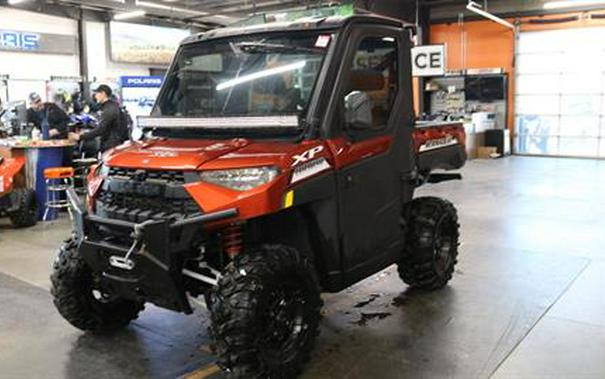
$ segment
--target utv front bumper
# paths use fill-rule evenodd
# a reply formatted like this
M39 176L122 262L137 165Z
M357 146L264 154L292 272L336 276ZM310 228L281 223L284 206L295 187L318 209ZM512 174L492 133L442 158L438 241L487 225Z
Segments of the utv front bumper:
M127 299L150 302L167 309L188 313L193 312L185 293L183 273L192 273L183 267L185 256L195 248L195 244L204 240L203 224L237 216L237 209L231 209L178 220L150 220L139 224L126 221L99 217L88 213L73 190L69 190L68 197L73 209L76 238L78 242L79 252L89 267L101 278L102 284L114 294Z

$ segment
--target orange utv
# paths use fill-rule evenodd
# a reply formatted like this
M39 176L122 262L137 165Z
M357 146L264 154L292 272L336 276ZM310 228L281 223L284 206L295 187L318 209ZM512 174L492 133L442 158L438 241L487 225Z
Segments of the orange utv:
M73 192L69 193L75 217L74 236L61 247L52 272L52 292L57 310L76 328L96 332L127 326L148 302L177 312L192 313L190 297L204 296L210 313L219 365L234 378L296 378L309 358L320 324L321 292L337 292L396 263L402 280L410 286L431 290L441 288L451 279L458 253L459 228L456 210L449 201L432 197L413 198L415 189L424 182L441 180L451 174L434 175L433 169L460 169L466 160L464 130L460 124L414 125L410 60L411 30L399 21L368 14L343 17L323 17L206 32L189 37L180 46L150 116L137 121L146 137L110 150L90 175L87 204L82 204Z

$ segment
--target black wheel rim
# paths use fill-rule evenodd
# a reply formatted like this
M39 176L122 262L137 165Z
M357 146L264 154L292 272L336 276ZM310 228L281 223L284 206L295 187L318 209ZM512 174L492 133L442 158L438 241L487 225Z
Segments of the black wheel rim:
M263 313L265 321L264 326L259 343L259 348L263 356L265 361L271 365L280 364L297 353L302 345L306 342L307 332L309 328L308 319L306 312L306 298L305 293L301 288L287 287L282 287L271 292L267 299L265 311Z
M89 285L89 298L90 304L93 308L98 309L103 309L115 303L119 298L116 294L113 294L110 290L106 288L102 285L101 280L97 275L91 274L91 277Z
M436 272L440 275L444 275L447 271L452 262L452 252L457 243L455 234L456 230L456 225L454 221L451 217L446 216L441 219L436 228L433 246L433 261Z

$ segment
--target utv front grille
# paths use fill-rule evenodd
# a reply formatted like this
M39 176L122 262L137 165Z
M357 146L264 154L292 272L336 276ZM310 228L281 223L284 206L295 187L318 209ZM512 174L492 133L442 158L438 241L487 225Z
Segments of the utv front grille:
M141 222L150 219L163 219L168 218L181 219L201 212L196 203L191 199L172 199L160 197L142 197L134 194L114 193L103 190L101 190L97 199L97 213L104 213L103 217L125 220L133 222Z
M124 180L129 180L144 181L148 180L157 181L162 181L173 184L185 184L185 172L181 171L167 170L169 171L161 170L147 170L127 168L117 167L109 167L108 177Z
M95 204L97 216L134 222L141 222L152 219L180 219L201 213L201 209L184 188L185 176L184 172L170 171L152 171L115 168L110 168L108 175L97 195Z

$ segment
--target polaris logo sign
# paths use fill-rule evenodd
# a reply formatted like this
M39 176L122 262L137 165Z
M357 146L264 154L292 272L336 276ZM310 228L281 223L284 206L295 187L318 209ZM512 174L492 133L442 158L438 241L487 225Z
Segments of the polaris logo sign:
M66 35L28 32L22 31L4 30L0 30L0 51L12 51L36 53L61 54L70 55L76 54L76 37L71 35Z
M127 85L146 86L156 86L161 85L161 79L157 78L128 78L127 81Z
M36 50L41 46L39 45L40 39L40 35L31 33L11 31L0 31L0 46L2 49L15 50Z
M445 45L426 45L422 46L419 46L412 48L411 57L412 55L412 72L413 76L421 77L426 76L441 76L445 74L446 68L446 52Z
M129 88L157 88L161 87L163 81L163 77L159 76L125 76L121 78L121 86Z

